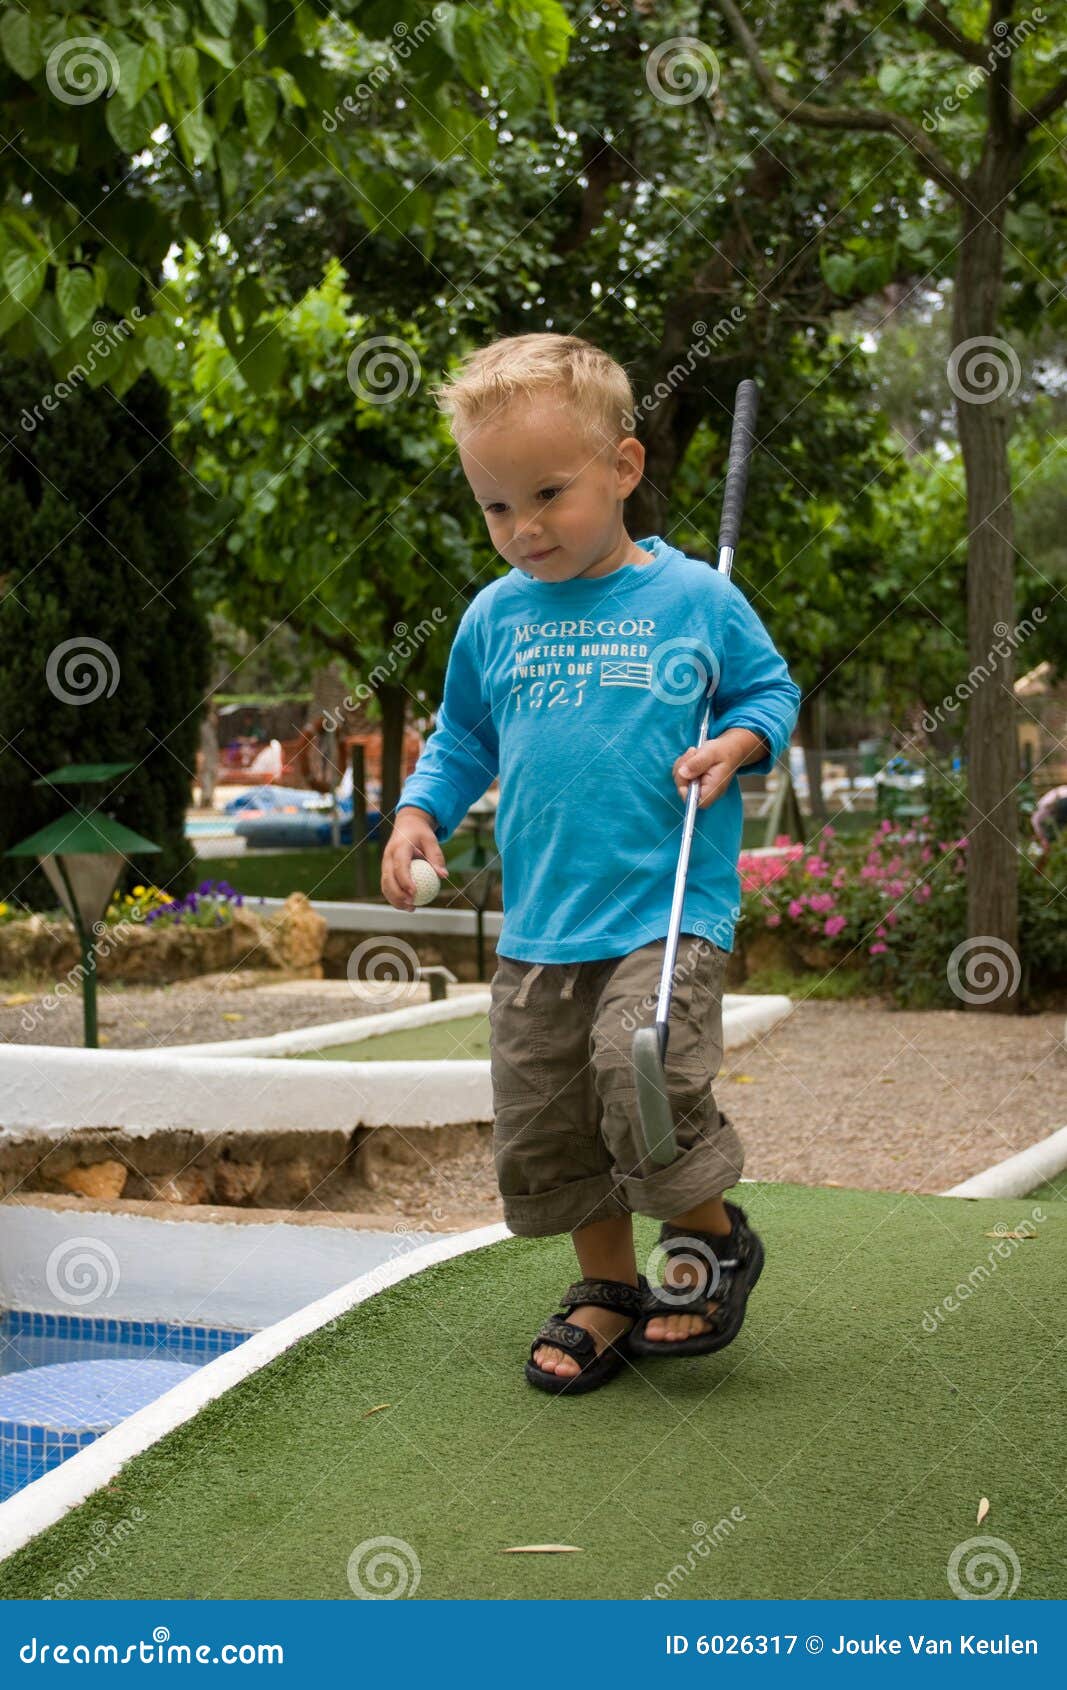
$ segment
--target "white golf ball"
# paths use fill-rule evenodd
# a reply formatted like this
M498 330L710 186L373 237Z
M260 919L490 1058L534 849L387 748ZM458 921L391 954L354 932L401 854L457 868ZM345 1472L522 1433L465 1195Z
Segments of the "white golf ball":
M414 885L414 905L419 907L429 903L436 897L440 887L440 879L436 869L424 858L412 858L410 866L411 875Z

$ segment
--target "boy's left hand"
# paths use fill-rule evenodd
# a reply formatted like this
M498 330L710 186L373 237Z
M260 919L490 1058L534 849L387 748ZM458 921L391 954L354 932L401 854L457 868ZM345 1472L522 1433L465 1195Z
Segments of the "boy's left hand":
M672 775L683 803L687 798L691 781L700 775L700 787L697 808L706 808L726 791L739 767L748 761L755 760L754 749L758 744L761 756L766 749L764 742L746 730L730 730L726 734L707 741L699 748L690 747L673 764Z

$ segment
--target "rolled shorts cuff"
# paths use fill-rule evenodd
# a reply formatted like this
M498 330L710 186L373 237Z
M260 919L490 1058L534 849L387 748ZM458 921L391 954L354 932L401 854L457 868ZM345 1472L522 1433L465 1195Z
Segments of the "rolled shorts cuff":
M535 1237L571 1232L591 1223L628 1215L630 1210L618 1182L606 1174L574 1181L537 1194L503 1197L505 1223L514 1235Z
M668 1219L728 1190L739 1181L744 1163L744 1152L740 1139L726 1116L720 1116L720 1132L714 1141L700 1142L679 1154L672 1163L643 1178L629 1176L621 1182L627 1203L637 1213L657 1219Z

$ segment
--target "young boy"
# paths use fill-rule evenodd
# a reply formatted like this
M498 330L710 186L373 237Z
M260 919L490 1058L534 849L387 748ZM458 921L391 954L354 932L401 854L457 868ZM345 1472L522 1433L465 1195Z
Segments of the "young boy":
M572 1234L581 1274L533 1342L525 1376L539 1389L575 1393L607 1383L630 1354L675 1356L709 1352L733 1341L763 1262L763 1247L741 1208L722 1197L743 1171L743 1146L710 1091L722 1057L722 987L739 907L738 857L743 813L737 771L768 772L796 726L800 693L757 615L732 580L653 535L635 543L624 526L623 503L642 478L645 450L633 434L633 394L625 370L602 350L575 336L544 333L501 339L470 356L456 379L436 391L495 548L512 568L480 590L463 615L451 652L436 727L403 790L383 862L382 892L395 907L413 908L410 860L419 855L446 875L442 844L497 775L501 786L495 833L502 862L504 912L490 1007L495 1163L507 1224L516 1235ZM643 1150L631 1053L634 1029L653 1024L687 794L697 775L701 783L675 974L665 1072L679 1149L672 1164L657 1167ZM660 1218L664 1275L654 1290L636 1268L632 1213ZM707 691L714 693L708 740L694 750Z

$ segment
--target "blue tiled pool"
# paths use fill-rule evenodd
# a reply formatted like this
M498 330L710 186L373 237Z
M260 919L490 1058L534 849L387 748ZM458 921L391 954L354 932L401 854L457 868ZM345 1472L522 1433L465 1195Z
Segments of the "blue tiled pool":
M251 1331L185 1324L7 1310L0 1314L0 1501L8 1497L195 1372L197 1368L252 1337Z

